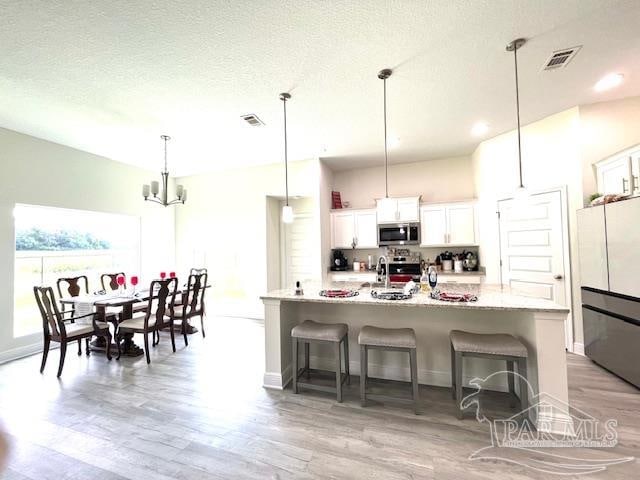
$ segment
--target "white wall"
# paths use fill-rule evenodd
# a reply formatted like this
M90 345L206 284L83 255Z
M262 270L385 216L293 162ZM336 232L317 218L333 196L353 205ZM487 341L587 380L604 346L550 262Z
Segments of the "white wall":
M597 191L595 173L593 164L607 157L640 143L640 96L619 100L580 106L581 152L583 167L583 184L584 193L587 198Z
M582 207L582 182L579 137L579 112L577 106L526 126L522 130L522 147L523 181L526 188L533 191L566 186L568 195L569 239L570 258L577 258L577 237L575 233L576 210ZM480 230L480 256L486 269L488 283L500 283L498 219L496 213L498 200L511 197L518 184L517 132L512 131L481 143L472 156L475 176L475 187L477 192ZM571 262L570 275L572 290L575 341L582 343L582 326L580 309L574 307L580 305L579 286L579 272L577 262Z
M18 203L86 210L140 216L142 225L141 240L141 281L150 280L149 275L161 269L167 269L174 266L174 207L166 208L144 202L141 196L141 185L159 176L157 172L151 172L136 168L101 157L5 129L0 129L0 156L3 175L3 184L0 190L0 292L0 360L28 352L34 344L41 345L42 333L35 335L13 339L12 329L15 238L13 216L13 207Z
M422 201L431 203L473 199L475 195L474 175L471 157L455 157L411 163L390 165L388 173L389 196L407 196L422 195ZM384 166L333 172L333 189L340 192L342 200L351 202L350 208L365 208L375 206L375 199L385 197L385 180Z
M189 201L176 214L176 255L180 271L198 265L205 265L209 270L209 279L213 286L207 294L209 312L230 313L255 317L263 317L263 308L259 298L275 280L276 276L271 269L276 262L267 261L275 255L273 242L267 242L267 231L273 231L275 210L270 197L283 197L285 192L283 163L266 165L185 177L179 180L189 191ZM317 159L289 163L289 196L311 197L319 211L318 200L319 170ZM319 253L316 274L320 279L321 269ZM318 215L316 234L320 238L320 220Z

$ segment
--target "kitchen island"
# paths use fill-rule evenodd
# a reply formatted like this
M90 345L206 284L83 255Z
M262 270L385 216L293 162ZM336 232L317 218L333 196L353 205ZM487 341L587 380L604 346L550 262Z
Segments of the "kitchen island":
M426 294L420 293L407 300L383 300L372 297L369 288L351 285L360 295L348 298L327 298L319 295L321 286L307 286L304 295L298 296L290 290L271 291L262 297L265 308L265 370L263 382L265 388L283 389L292 379L290 333L293 326L307 319L328 323L346 323L349 327L350 351L358 352L357 336L361 326L368 325L391 328L409 327L415 329L417 340L418 376L420 384L451 387L449 331L456 329L480 333L509 333L518 337L528 348L528 377L534 392L530 392L531 404L545 404L543 409L533 409L531 416L541 430L556 432L565 431L571 420L568 414L568 396L564 325L569 310L550 301L515 295L500 286L475 286L478 302L452 303L432 299ZM369 372L372 377L409 381L408 359L399 352L372 351L369 357ZM475 358L464 360L464 385L474 378L484 379L494 372L505 370L504 362ZM317 347L311 351L311 368L332 369L333 363L330 351ZM495 375L483 383L484 388L507 391L506 375ZM359 355L352 355L350 365L352 374L359 374Z

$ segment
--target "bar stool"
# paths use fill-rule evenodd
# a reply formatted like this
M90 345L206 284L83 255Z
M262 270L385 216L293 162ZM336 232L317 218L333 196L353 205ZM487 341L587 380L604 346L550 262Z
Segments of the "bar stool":
M292 344L293 391L296 395L300 387L325 392L336 393L338 403L342 401L342 384L346 381L350 384L348 338L348 328L346 324L325 324L307 320L293 328L291 332ZM336 383L335 387L320 385L299 381L300 376L306 373L307 380L311 371L309 363L309 343L320 344L332 344L335 355L335 367ZM298 349L299 341L304 342L305 356L305 364L303 369L298 370ZM342 359L340 347L343 344L345 363L345 376L342 375Z
M410 328L382 328L370 326L364 326L360 331L358 338L360 346L360 393L362 406L365 407L367 398L366 384L368 373L368 353L369 349L374 349L392 351L397 351L409 353L412 389L412 400L415 413L419 415L419 389L417 373L416 342L416 338L414 330ZM370 398L395 401L408 401L406 399L375 394L368 394Z
M520 384L520 401L521 411L528 409L527 357L528 353L526 346L513 336L508 334L480 334L456 330L452 330L450 334L452 383L452 396L456 401L458 418L462 420L463 412L461 407L462 395L463 371L463 357L475 357L505 360L507 364L509 392L515 397L514 364L517 364Z

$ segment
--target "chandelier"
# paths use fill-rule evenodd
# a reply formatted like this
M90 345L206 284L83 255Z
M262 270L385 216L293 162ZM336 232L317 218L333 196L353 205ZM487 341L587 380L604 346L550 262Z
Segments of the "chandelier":
M145 200L154 202L166 207L166 206L180 203L184 204L187 198L187 190L181 185L176 185L176 198L168 202L168 181L169 173L167 169L167 141L171 139L171 137L167 135L161 135L161 138L164 142L164 170L161 174L162 178L162 192L160 192L160 186L158 181L153 181L149 184L143 185L142 193Z

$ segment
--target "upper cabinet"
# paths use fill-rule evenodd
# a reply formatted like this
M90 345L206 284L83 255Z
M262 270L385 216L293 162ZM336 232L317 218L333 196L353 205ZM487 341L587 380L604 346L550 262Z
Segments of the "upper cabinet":
M640 194L640 147L635 147L613 157L604 160L596 164L598 192L602 194Z
M376 209L367 209L365 210L348 210L331 212L331 249L337 249L364 248L377 248L377 230Z
M377 223L419 222L419 205L420 197L393 198L387 198L376 200L377 208Z
M454 246L472 246L477 244L477 234L476 236L477 225L475 207L474 203L454 203L456 204L438 205L425 205L420 208L421 226L421 246L425 247L449 245Z

